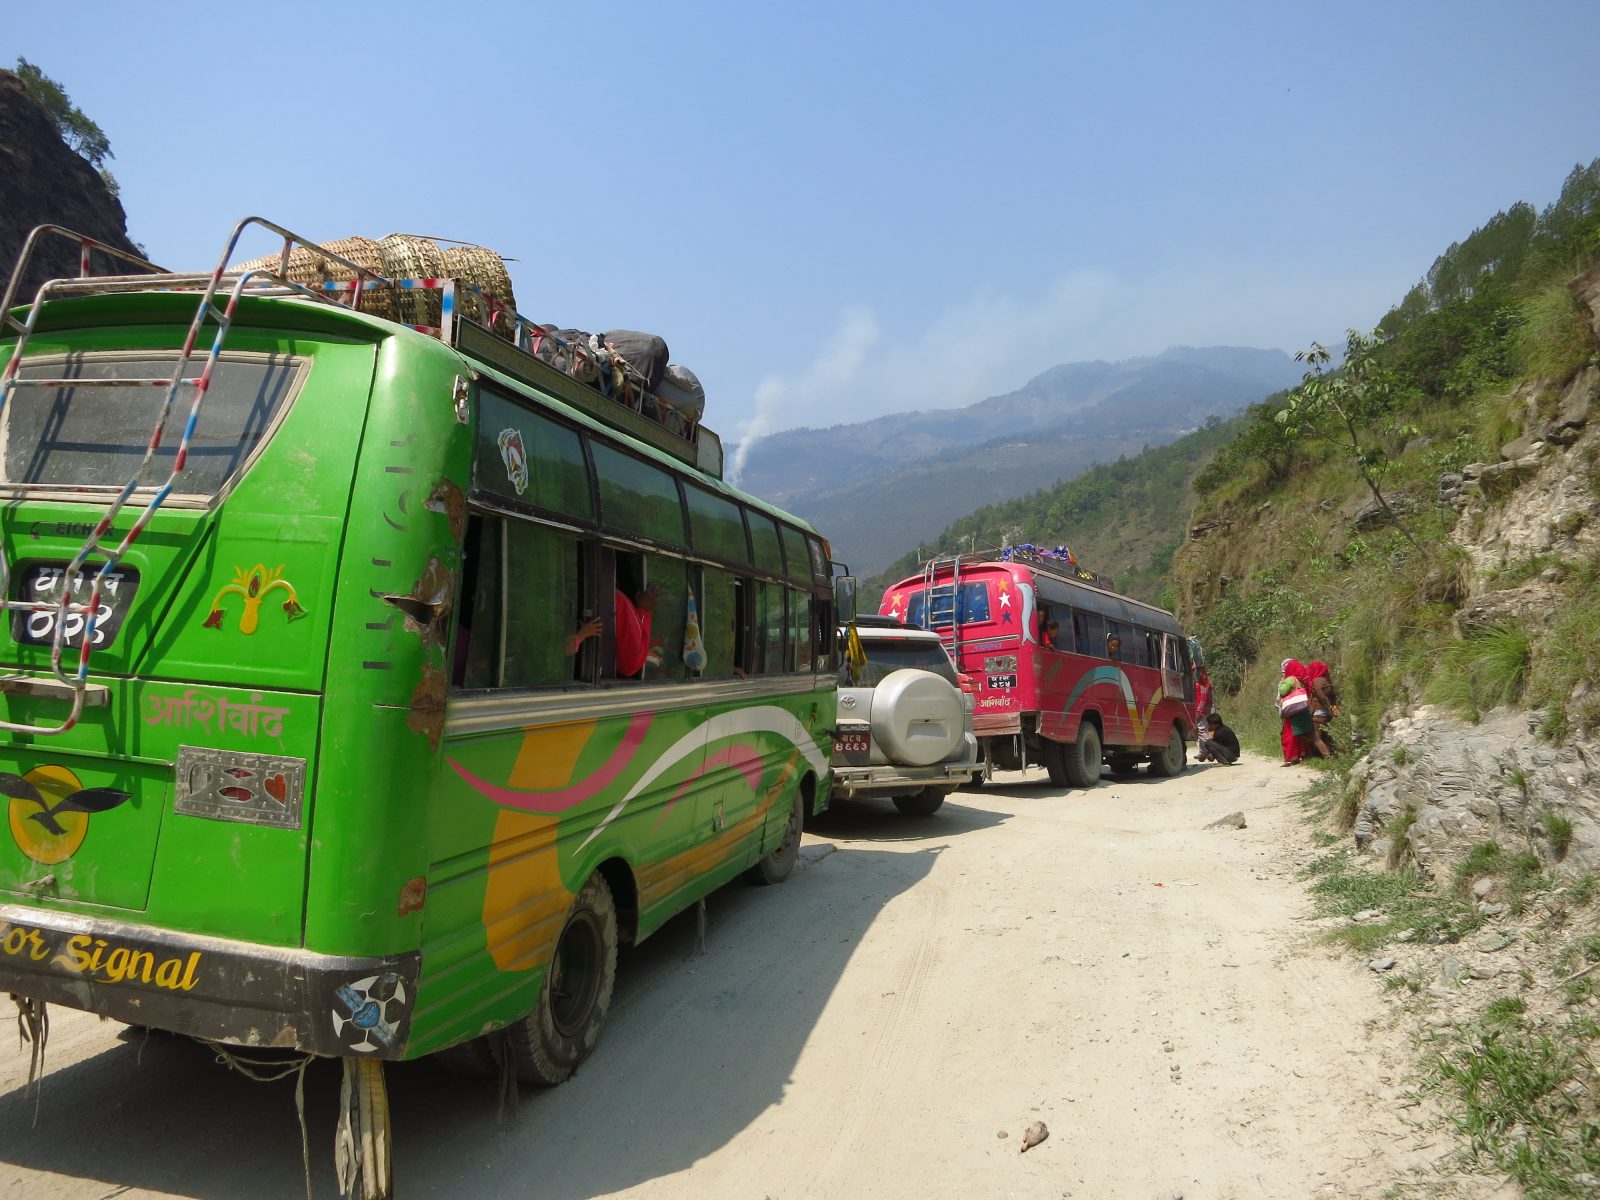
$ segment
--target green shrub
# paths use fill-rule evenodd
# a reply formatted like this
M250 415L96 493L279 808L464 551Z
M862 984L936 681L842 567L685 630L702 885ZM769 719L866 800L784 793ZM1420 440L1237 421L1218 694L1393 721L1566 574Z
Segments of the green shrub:
M1415 865L1415 857L1407 836L1410 829L1417 821L1418 813L1416 807L1408 804L1403 812L1392 824L1388 832L1389 842L1387 857L1387 865L1390 870L1395 870L1404 865Z
M1528 694L1531 704L1547 709L1542 731L1548 738L1561 739L1571 729L1588 730L1600 727L1600 689L1595 688L1594 665L1600 657L1600 559L1591 558L1571 572L1566 582L1564 601L1558 609L1556 619L1547 636L1541 639L1530 674ZM1573 697L1580 683L1587 689L1587 694Z
M1516 361L1528 376L1564 381L1589 361L1596 350L1593 331L1568 288L1563 282L1550 284L1523 300L1521 307L1522 319L1514 338Z
M1498 874L1505 869L1507 858L1498 843L1490 841L1475 845L1457 866L1453 876L1453 884L1457 893L1464 897L1470 894L1472 884L1479 878Z
M1439 657L1426 691L1430 701L1448 708L1475 722L1489 709L1516 702L1522 695L1527 677L1531 651L1529 635L1525 630L1513 627L1501 627L1483 631L1447 645Z
M1574 831L1571 819L1553 811L1546 811L1541 818L1554 858L1559 861L1565 857L1571 845Z

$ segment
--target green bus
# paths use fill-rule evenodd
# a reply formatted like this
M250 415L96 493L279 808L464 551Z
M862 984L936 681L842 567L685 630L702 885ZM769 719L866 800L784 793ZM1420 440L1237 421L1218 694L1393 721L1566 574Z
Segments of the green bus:
M551 363L574 348L459 280L390 280L256 217L239 223L211 275L173 275L135 259L125 275L87 275L92 240L45 226L27 244L66 235L84 246L84 277L47 283L30 306L11 307L22 263L0 308L0 532L7 627L0 637L0 776L9 833L0 837L0 988L34 1016L52 1002L229 1046L264 1046L345 1059L359 1089L382 1088L380 1063L452 1049L536 1084L558 1084L594 1048L611 996L617 952L739 874L778 883L794 868L803 818L826 806L835 682L830 550L808 525L723 483L716 434L655 408L631 378L606 396ZM362 311L372 295L433 288L436 325L420 328ZM276 267L229 270L242 232L259 227L284 240ZM291 254L314 254L354 282L320 286L290 279Z

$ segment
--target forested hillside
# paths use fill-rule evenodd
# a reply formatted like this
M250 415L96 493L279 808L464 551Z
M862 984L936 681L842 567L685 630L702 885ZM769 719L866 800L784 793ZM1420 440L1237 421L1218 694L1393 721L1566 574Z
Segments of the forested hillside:
M868 581L865 594L874 595L889 582L914 572L919 562L928 556L1022 543L1070 546L1081 562L1113 577L1120 589L1144 599L1169 599L1170 571L1174 555L1186 535L1186 518L1194 499L1191 482L1201 464L1236 437L1245 417L1225 421L1215 418L1173 442L1091 468L1072 479L1002 503L986 506L951 524L935 540L900 557L883 572Z

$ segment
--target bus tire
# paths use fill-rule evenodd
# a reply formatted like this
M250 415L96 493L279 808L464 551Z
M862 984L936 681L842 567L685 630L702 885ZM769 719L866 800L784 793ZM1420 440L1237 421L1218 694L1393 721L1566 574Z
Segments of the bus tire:
M1084 788L1097 786L1100 776L1102 753L1102 744L1098 728L1091 721L1083 720L1080 724L1076 741L1071 748L1062 746L1066 776L1072 786Z
M934 815L943 804L948 793L942 788L926 787L917 792L893 796L893 802L900 813L906 816L924 818Z
M746 875L751 882L761 885L770 885L783 882L793 873L798 857L804 818L803 807L804 801L800 793L796 792L793 797L790 813L781 842L773 851L761 858Z
M1058 787L1069 787L1069 777L1067 767L1067 747L1062 743L1047 738L1042 740L1041 756L1051 784Z
M604 877L595 871L573 901L540 990L538 1004L533 1013L508 1027L507 1040L518 1082L551 1087L564 1081L594 1051L611 1002L617 964L618 922L614 899Z
M1166 745L1163 749L1152 754L1149 766L1150 774L1162 777L1172 777L1182 772L1186 766L1186 745L1182 735L1177 726L1173 725Z

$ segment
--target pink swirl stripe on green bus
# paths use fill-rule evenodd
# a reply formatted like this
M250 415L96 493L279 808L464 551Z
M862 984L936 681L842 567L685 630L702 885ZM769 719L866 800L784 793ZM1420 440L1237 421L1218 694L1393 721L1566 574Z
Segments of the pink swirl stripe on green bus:
M821 778L827 778L829 763L818 749L811 733L793 714L777 706L761 705L723 713L711 718L684 735L647 769L579 846L580 851L611 824L634 798L666 771L691 754L715 741L758 732L774 733L789 741L805 758Z
M496 785L473 774L454 759L448 760L450 765L466 783L485 797L502 806L532 812L551 814L563 812L591 798L610 785L628 764L644 738L653 717L653 712L643 712L633 715L617 748L599 768L581 781L563 788L546 791L520 791Z
M759 789L762 771L762 758L758 750L745 744L734 744L708 755L703 765L687 778L663 807L656 823L657 829L675 805L694 783L715 767L727 765L742 773L752 791Z

